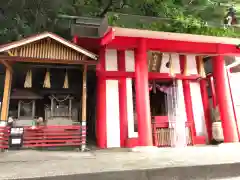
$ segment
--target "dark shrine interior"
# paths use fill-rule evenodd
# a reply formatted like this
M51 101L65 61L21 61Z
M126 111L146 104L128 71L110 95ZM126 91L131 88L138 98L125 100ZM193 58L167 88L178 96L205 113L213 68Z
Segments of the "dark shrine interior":
M161 91L157 88L155 88L153 87L150 91L149 89L150 105L151 116L167 116L167 94ZM157 87L157 85L161 86L165 86L167 87L172 86L173 82L172 80L152 80L148 82L150 83L148 84L154 84L154 82ZM136 83L133 81L133 100L135 101L135 87L134 83ZM134 107L134 111L136 111L136 107Z
M161 91L157 88L154 89L154 87L150 89L149 90L150 108L152 118L156 116L167 116L168 114L167 94ZM133 106L134 112L134 129L136 133L138 130L136 112L136 101L135 103L136 97L135 87L135 83L133 80L132 86L133 100L134 108ZM153 80L149 81L149 85L151 85L155 83L155 85L163 86L167 87L172 86L173 82L172 80L156 80L152 81Z
M156 88L153 87L149 92L150 100L150 104L151 116L166 116L167 114L167 97L166 93L165 93L161 91ZM161 86L166 84L164 84L162 83L158 81L159 82L155 82L156 84Z
M33 92L38 95L42 97L42 99L36 100L36 108L35 117L44 117L44 108L46 105L51 103L49 97L49 96L53 94L57 96L61 96L63 97L69 95L73 98L73 106L78 108L78 119L81 123L81 109L82 87L82 83L83 65L70 65L48 64L43 64L21 63L17 63L13 65L14 72L12 80L12 93L21 90ZM96 88L96 77L95 70L89 69L94 67L89 67L87 73L87 124L88 138L92 139L95 138L95 118ZM18 101L11 98L9 108L9 116L16 117L16 114L18 105ZM32 88L24 88L24 84L26 77L27 71L31 69L32 73ZM48 70L50 72L50 76L51 88L45 88L43 87L45 75ZM63 88L66 71L68 75L68 80L69 88ZM24 101L30 101L28 99ZM25 95L28 96L28 94Z
M24 83L27 72L30 68L32 71L32 87L30 90L45 96L51 93L70 94L76 96L78 99L81 95L82 75L82 71L81 66L77 67L78 66L70 66L50 65L52 66L42 64L34 65L29 65L26 63L19 63L14 65L13 70L14 68L14 73L12 81L12 90L16 89L20 89L24 88ZM47 71L48 70L49 70L51 78L51 88L43 88L44 78ZM69 88L65 89L61 87L63 87L64 77L66 71L68 71L68 74Z
M150 99L150 104L151 116L167 116L167 94L165 92L161 91L153 85L153 86L149 93ZM173 84L172 80L154 80L156 81L151 83L154 84L155 82L155 85L163 86L168 87L172 85Z

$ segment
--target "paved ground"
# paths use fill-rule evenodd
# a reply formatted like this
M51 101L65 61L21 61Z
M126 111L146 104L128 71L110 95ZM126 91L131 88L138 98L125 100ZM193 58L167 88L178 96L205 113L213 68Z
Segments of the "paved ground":
M167 180L174 179L197 179L192 177L197 176L201 179L223 179L224 176L227 179L240 179L240 144L228 144L228 145L200 147L174 148L165 148L150 152L129 152L126 150L122 151L113 150L89 152L45 152L25 150L26 151L13 151L2 153L0 153L0 179L24 179L31 178L36 179L39 177L52 177L47 179L52 180L54 176L56 180L95 179L99 180L122 179L150 180L161 179ZM209 177L205 177L207 173ZM133 178L133 173L135 174Z

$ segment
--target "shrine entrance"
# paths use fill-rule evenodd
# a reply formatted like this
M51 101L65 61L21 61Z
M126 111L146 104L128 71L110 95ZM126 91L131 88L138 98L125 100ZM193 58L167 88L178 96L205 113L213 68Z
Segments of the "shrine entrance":
M94 54L82 48L51 33L44 33L1 46L0 47L0 59L6 70L3 96L2 100L1 117L2 122L11 126L27 127L26 131L31 130L29 134L33 135L33 128L39 131L38 127L41 127L41 132L37 134L43 134L42 138L35 139L35 141L42 140L38 143L32 142L23 142L23 146L28 146L34 144L34 148L39 145L47 148L53 141L56 145L63 146L70 143L76 146L80 145L83 151L86 147L86 126L90 125L89 131L92 137L91 139L95 139L95 132L90 131L95 128L95 87L96 83L95 72L95 66L97 63L97 55ZM62 129L60 133L62 137L66 137L66 139L59 140L60 136L57 139L52 136L48 140L47 135L50 127L54 129ZM78 140L70 138L76 138L76 134L79 134Z
M168 114L168 98L167 93L168 89L172 86L173 82L172 80L162 80L164 81L158 80L150 82L149 85L150 105L151 114L153 117L158 116L167 116Z
M190 138L191 136L189 129L186 123L186 118L183 93L181 95L181 81L173 79L171 80L153 80L149 82L150 107L152 119L152 123L154 124L153 128L154 140L154 144L159 147L182 147L192 143Z
M173 66L176 59L173 58L171 53L164 53L152 51L148 51L148 72L158 74L171 74L164 78L156 77L149 79L149 85L150 107L153 126L153 133L154 145L160 147L164 147L169 146L173 147L180 146L185 146L191 144L191 140L190 129L186 122L187 120L183 93L182 80L177 79L174 74L174 70Z

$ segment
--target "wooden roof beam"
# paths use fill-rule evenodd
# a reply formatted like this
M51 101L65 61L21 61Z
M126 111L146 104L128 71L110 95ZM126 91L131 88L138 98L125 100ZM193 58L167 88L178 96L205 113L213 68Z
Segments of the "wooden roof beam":
M7 69L9 69L11 73L13 72L12 65L11 67L11 62L5 61L7 60L0 59L0 63L4 65ZM15 56L9 51L7 52L9 56Z
M0 56L0 58L10 62L25 62L38 63L55 64L65 64L78 65L85 64L91 66L91 65L95 66L99 63L96 61L80 60L71 60L57 59L41 58L26 57L14 56Z
M12 72L13 72L12 65L11 67L10 63L5 60L0 60L1 65L2 64Z

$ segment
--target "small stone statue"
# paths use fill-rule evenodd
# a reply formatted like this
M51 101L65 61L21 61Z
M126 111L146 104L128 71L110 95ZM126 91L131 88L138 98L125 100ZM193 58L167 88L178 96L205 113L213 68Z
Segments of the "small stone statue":
M44 124L43 118L42 117L38 117L40 118L33 120L32 125L32 127L30 128L35 129L39 127L39 126L43 126Z
M15 122L14 118L10 116L11 117L9 117L7 122L8 126L12 127L15 126Z
M39 117L36 121L36 126L40 126L44 125L44 122L42 117Z

